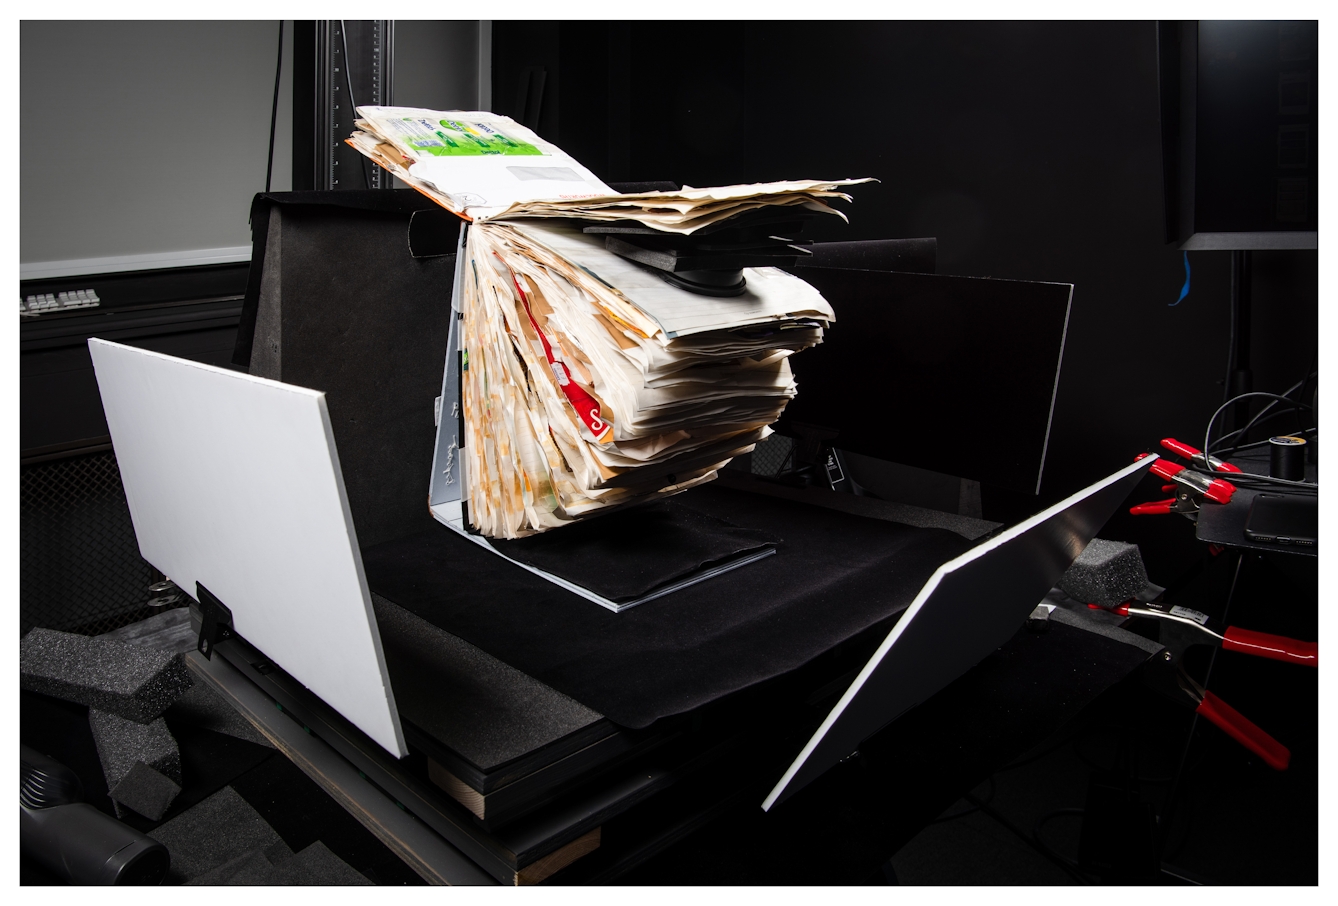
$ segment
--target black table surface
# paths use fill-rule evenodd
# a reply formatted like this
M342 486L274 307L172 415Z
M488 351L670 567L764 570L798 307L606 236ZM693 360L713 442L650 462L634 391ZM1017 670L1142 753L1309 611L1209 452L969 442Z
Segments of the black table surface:
M654 804L606 824L602 849L553 876L551 883L684 884L859 884L941 812L985 778L1046 739L1123 681L1135 682L1135 672L1149 657L1148 651L1118 639L1119 631L1105 636L1052 621L1044 633L1021 628L1011 640L962 677L867 740L847 759L769 813L759 804L794 752L783 751L775 764L738 765L713 794L730 799L726 808L709 824L629 868L637 855L619 847L618 839L629 835L622 826L655 821Z

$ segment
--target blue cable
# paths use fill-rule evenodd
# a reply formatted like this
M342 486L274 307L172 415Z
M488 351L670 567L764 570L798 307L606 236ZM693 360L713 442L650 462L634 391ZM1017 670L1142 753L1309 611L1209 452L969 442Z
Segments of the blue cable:
M1169 303L1168 307L1173 307L1179 304L1190 293L1191 279L1191 271L1187 251L1182 253L1185 272L1185 280L1179 295L1175 303Z

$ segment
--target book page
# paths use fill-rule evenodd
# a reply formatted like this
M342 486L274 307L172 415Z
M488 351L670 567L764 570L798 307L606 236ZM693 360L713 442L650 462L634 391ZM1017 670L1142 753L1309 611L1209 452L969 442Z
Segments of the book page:
M552 221L508 221L508 226L578 266L619 293L658 324L668 338L789 318L810 317L828 321L836 320L831 307L811 285L776 268L748 268L743 271L748 286L742 295L725 298L704 296L670 285L651 269L642 267L605 249L603 236L583 234L579 229Z
M478 220L522 202L539 199L573 199L616 196L616 192L568 154L510 118L482 111L438 111L416 108L359 106L358 113L382 141L392 144L408 159L407 172L448 199L454 211Z

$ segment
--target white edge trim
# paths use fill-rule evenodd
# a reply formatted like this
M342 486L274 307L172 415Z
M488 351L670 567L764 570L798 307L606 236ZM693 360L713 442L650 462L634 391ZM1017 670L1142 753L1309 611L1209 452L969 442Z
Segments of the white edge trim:
M79 259L20 263L20 280L31 280L184 267L248 262L251 257L251 246L231 247Z
M90 337L87 341L88 347L99 346L117 349L127 349L141 355L204 371L248 383L258 383L282 389L289 392L314 398L325 398L323 392L218 366L174 356L168 354L115 342L96 337Z
M1070 284L1060 348L1056 368L1040 464L1038 469L1036 485L1034 493L1039 495L1044 472L1044 468L1048 453L1048 446L1051 435L1054 413L1067 339L1067 332L1070 322L1074 287Z
M384 739L373 737L376 742L397 758L404 759L409 753L403 730L377 621L349 503L333 430L324 392L316 392L321 420L331 457L336 485L345 525L345 530L356 572L357 580L366 618L370 627L375 659L382 682L382 691L390 719L394 749Z
M762 809L768 812L797 773L887 654L946 575L1011 541L1043 522L1099 491L1148 466L1158 458L1155 453L1135 462L1095 484L1085 488L939 567L926 583L883 642L763 802Z

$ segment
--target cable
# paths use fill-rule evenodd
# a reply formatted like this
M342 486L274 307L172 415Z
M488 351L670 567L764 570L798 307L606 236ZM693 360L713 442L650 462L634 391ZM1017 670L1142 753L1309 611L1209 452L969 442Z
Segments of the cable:
M283 48L284 21L280 19L279 23L278 50L269 136L267 173L265 184L265 192L269 194L271 187L278 104L280 88Z
M1191 283L1191 270L1187 255L1187 251L1183 251L1183 262L1185 273L1185 280L1177 299L1174 303L1169 303L1168 307L1175 307L1190 293Z
M1270 444L1270 438L1258 441L1240 445L1232 448L1227 452L1232 453L1259 448ZM1306 428L1296 433L1301 436L1309 436L1317 434L1317 428Z
M1238 436L1243 439L1251 428L1268 414L1280 401L1275 399L1257 413L1243 428L1230 432L1223 438L1219 440L1219 444L1226 444L1230 438ZM1290 401L1290 394L1304 387L1311 377L1317 377L1317 371L1312 373L1283 392L1282 396L1289 402L1293 403L1292 408L1285 411L1293 411L1298 413L1298 423L1300 419L1299 413L1305 404L1299 401ZM1280 412L1273 415L1284 414L1286 412Z
M346 35L346 28L344 20L340 19L340 34L344 57L343 64L348 91L349 103L352 114L356 117L357 106L351 81L351 60L348 50ZM359 153L360 170L362 174L365 188L370 189L371 187L366 167L366 158Z
M1222 403L1210 418L1205 432L1204 447L1205 452L1211 449L1209 445L1212 427L1218 417L1226 408L1234 403L1247 398L1262 397L1284 402L1292 403L1298 407L1310 408L1305 404L1294 401L1282 395L1259 391L1254 391L1235 396Z
M1266 415L1274 407L1278 405L1278 400L1273 400L1258 413L1242 428L1229 433L1223 438L1218 443L1227 443L1229 438L1238 436L1244 437L1250 429ZM1304 387L1311 377L1317 374L1313 373L1283 392L1282 397L1288 397L1293 392ZM1234 452L1235 447L1229 448ZM1286 414L1284 412L1274 414Z
M1229 474L1229 480L1231 484L1253 490L1267 490L1271 487L1282 486L1303 493L1318 493L1318 483L1290 480L1243 472L1241 473L1213 473L1212 477L1217 478L1224 474Z
M1206 455L1210 450L1211 430L1216 419L1227 407L1242 399L1260 397L1289 402L1294 402L1283 395L1256 391L1238 395L1224 402L1210 417L1205 433L1204 443L1202 448ZM1281 479L1271 479L1272 481L1281 482ZM1288 484L1299 484L1292 482L1284 482ZM1252 476L1256 478L1261 478L1264 476ZM1233 480L1235 475L1241 473L1233 473Z
M1223 444L1213 451L1213 455L1220 458L1228 456L1238 450L1242 446L1227 440L1235 436L1238 439L1243 438L1250 429L1254 428L1256 424L1262 424L1280 416L1295 415L1295 408L1290 408L1270 413L1262 410L1243 428L1233 432L1216 443ZM1267 444L1267 438L1262 442Z

